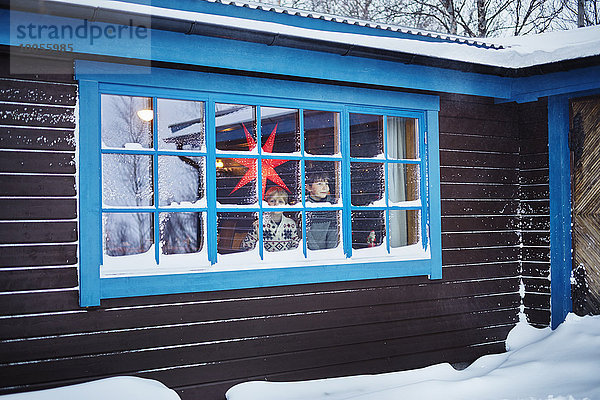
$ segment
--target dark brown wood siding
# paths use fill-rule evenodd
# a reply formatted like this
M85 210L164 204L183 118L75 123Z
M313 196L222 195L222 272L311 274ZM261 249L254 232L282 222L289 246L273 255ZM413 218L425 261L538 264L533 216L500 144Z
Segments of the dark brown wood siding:
M547 101L545 99L535 102L518 105L520 152L519 172L520 184L519 196L520 200L520 225L523 245L521 249L522 269L522 278L525 289L524 306L528 321L534 326L543 327L549 326L550 320L550 239L548 143L547 114Z
M77 298L77 209L75 171L75 108L77 96L77 86L71 76L50 75L46 76L11 74L7 56L2 56L0 71L0 280L1 325L10 325L13 319L8 316L28 312L27 299L34 298L41 304L56 298ZM44 61L23 59L21 65L30 65Z
M225 391L234 384L251 379L292 380L403 370L441 362L466 363L486 354L504 351L504 340L515 323L521 300L519 293L521 251L519 232L520 135L517 105L496 105L492 100L468 96L442 96L440 119L443 249L443 280L433 281L418 277L105 300L98 308L82 309L78 306L75 168L70 161L75 156L74 113L76 86L73 82L52 82L52 77L13 77L5 74L2 83L14 93L0 103L3 110L25 110L28 106L53 111L55 126L42 119L36 124L14 118L2 121L0 135L1 154L11 156L3 163L0 200L10 211L1 207L0 252L0 393L38 389L120 374L135 375L157 379L178 391L183 398L223 399ZM32 91L40 94L36 101L15 95Z

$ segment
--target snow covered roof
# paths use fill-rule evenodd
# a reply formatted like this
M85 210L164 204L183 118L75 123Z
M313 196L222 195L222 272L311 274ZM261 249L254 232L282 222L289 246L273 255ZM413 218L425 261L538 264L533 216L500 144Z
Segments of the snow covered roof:
M600 26L528 36L497 39L486 39L485 43L475 43L470 39L447 35L438 35L443 41L422 40L423 31L406 30L402 33L412 33L414 38L409 36L393 37L382 35L353 33L307 28L282 23L154 6L114 0L46 0L41 9L39 1L23 0L17 3L20 9L59 15L75 16L93 21L116 22L128 22L131 17L151 18L152 28L202 35L221 37L261 43L273 46L286 46L333 53L348 56L364 57L510 76L541 73L541 67L576 60L597 64L600 54ZM330 18L337 21L336 17L297 11L307 17ZM238 6L260 7L255 3L228 1ZM290 9L261 5L261 7L283 13ZM389 28L400 30L405 28L379 25L381 31ZM347 23L367 23L346 18L340 18ZM219 3L224 0L207 0Z
M479 38L473 38L454 35L414 28L365 20L354 18L310 11L275 5L248 1L243 2L234 0L203 0L208 2L243 7L271 12L281 14L286 14L315 19L323 20L345 24L362 26L375 29L384 30L425 37L433 38L450 42L462 43L472 45L489 48L502 47L496 43L491 43Z

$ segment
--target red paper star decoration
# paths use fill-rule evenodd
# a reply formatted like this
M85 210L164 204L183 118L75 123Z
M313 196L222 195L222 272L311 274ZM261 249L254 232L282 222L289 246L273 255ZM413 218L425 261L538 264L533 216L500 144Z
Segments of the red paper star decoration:
M277 173L274 168L289 161L290 160L276 159L261 159L262 181L262 195L263 199L266 187L266 181L269 180L273 182L287 191L290 192L285 183ZM254 159L242 158L234 158L234 161L248 168L245 174L240 180L236 186L231 192L230 195L242 187L256 179L257 175L257 164ZM276 124L268 139L262 147L262 151L268 153L272 153L276 133L277 125ZM250 151L256 147L256 142L250 134L244 124L242 124Z

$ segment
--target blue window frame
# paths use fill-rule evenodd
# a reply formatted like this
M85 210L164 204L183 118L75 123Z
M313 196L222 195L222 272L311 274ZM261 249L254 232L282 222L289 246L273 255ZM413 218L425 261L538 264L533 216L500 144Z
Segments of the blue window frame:
M80 302L82 306L98 305L101 299L119 297L421 275L441 279L441 247L437 97L340 86L78 61L75 69L80 85ZM224 218L229 220L248 220L245 230L236 228L237 238L257 236L248 251L239 245L224 250L220 238L225 235ZM186 249L176 245L165 251L167 224L179 219L193 226L193 234L185 236ZM321 251L307 236L325 221L336 229L337 242ZM268 225L279 213L295 228L292 242L272 240ZM130 140L124 132L110 127L124 110L113 106L120 101L128 102L128 129L144 133ZM180 176L186 167L192 174L193 189L182 196ZM127 219L136 218L138 238L134 246L126 238ZM265 198L261 192L278 193L286 200L274 207ZM330 190L319 197L313 184L316 180ZM164 124L180 135L165 138ZM317 120L326 125L327 130L312 129ZM283 244L288 251L280 254L272 246ZM232 139L222 140L224 133L237 131ZM197 114L185 116L184 107L193 108ZM180 165L172 173L166 173L172 164ZM131 112L146 110L146 117ZM234 199L233 192L246 193ZM329 178L314 177L325 172Z

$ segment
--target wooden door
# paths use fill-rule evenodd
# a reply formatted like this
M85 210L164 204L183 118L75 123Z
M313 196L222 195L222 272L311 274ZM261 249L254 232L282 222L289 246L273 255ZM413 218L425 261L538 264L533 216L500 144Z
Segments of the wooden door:
M569 138L572 157L572 213L573 275L574 279L572 285L573 311L579 315L594 314L600 314L600 97L590 97L573 100L571 104L571 129Z

